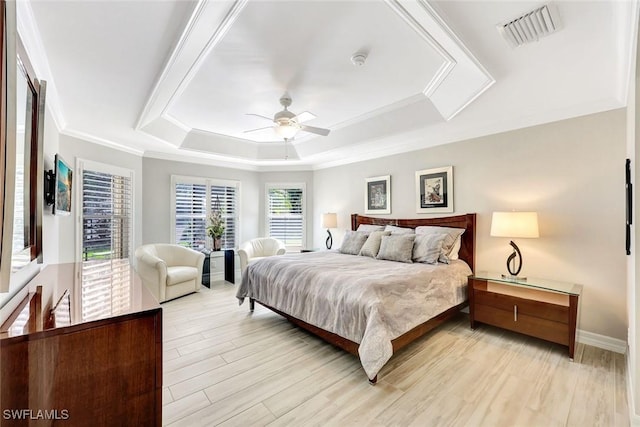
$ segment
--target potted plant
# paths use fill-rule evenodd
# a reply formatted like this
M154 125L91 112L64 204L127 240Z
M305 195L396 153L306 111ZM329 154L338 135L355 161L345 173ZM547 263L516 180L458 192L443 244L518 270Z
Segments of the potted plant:
M221 237L223 236L226 227L225 220L222 216L222 211L218 209L212 211L209 217L209 224L206 229L208 234L213 240L213 250L218 252L221 248Z

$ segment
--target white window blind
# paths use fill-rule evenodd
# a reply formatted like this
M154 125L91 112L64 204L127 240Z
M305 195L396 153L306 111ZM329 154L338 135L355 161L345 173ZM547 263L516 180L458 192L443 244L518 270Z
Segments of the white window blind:
M305 197L304 186L300 185L267 185L267 223L268 235L284 242L288 249L297 249L304 247L305 225Z
M221 243L223 248L232 248L236 247L236 237L237 233L236 229L237 219L237 190L235 186L217 185L211 185L210 190L211 210L221 210L222 216L225 220L225 231Z
M205 247L206 237L206 228L209 224L208 219L213 210L220 210L225 222L225 229L221 244L222 248L234 248L238 245L239 223L239 183L235 181L173 176L173 183L174 211L173 219L175 243L195 249L201 249Z
M89 163L88 168L84 161L80 161L82 218L82 286L81 311L83 320L93 320L127 311L131 304L130 287L132 270L130 264L132 241L132 199L132 171L122 170L105 165Z
M176 183L174 192L175 202L175 243L196 249L205 247L205 226L207 214L207 199L206 184Z

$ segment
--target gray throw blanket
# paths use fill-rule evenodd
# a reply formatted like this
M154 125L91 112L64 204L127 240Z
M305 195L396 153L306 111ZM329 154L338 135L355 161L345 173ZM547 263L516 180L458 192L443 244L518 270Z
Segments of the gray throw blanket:
M241 303L249 297L306 322L360 344L358 351L362 365L368 377L372 380L392 355L392 340L466 299L467 276L472 272L465 262L457 260L448 265L444 264L433 265L417 263L412 264L374 259L369 257L342 254L335 251L318 252L268 257L249 265L236 294Z

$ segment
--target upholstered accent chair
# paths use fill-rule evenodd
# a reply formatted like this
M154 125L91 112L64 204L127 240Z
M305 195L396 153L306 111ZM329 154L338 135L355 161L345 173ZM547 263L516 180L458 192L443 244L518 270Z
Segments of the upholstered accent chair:
M270 256L283 255L286 251L285 243L275 238L265 237L267 238L256 238L248 241L242 244L237 251L239 256L241 271L243 275L248 265L262 258Z
M200 290L203 272L204 254L189 248L173 244L148 244L137 248L135 252L136 262L136 269L144 285L148 287L159 301L162 302L186 295Z

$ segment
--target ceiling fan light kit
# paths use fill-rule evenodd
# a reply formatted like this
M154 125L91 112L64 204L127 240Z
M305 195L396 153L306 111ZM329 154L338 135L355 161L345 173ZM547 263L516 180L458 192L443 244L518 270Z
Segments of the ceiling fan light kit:
M288 108L291 104L293 99L286 93L278 100L284 109L274 115L273 120L265 116L249 113L247 114L273 121L274 125L272 128L277 136L284 139L285 141L290 140L300 131L303 131L323 136L327 136L331 130L311 126L301 125L302 122L314 119L317 117L306 111L298 115L288 110ZM245 133L264 130L265 127L244 131Z

